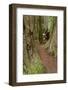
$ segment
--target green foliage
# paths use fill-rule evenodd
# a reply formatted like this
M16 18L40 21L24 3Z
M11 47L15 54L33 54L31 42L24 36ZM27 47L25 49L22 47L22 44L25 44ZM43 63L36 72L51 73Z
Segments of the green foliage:
M28 64L27 69L25 65L24 66L24 74L36 74L45 73L46 71L46 70L42 63L41 64L40 56L39 58L38 54L35 54L34 58L33 58L31 63Z
M52 16L49 16L48 19L48 31L51 32L54 30L54 26L56 22L56 17Z

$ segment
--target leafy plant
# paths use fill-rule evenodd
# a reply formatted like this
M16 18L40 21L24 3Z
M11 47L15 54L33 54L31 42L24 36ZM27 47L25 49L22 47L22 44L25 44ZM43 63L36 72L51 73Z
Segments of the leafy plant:
M34 58L33 58L31 63L28 64L27 69L25 65L24 67L24 73L27 74L36 74L45 73L46 71L46 70L42 63L41 64L40 56L39 58L38 54L35 54Z

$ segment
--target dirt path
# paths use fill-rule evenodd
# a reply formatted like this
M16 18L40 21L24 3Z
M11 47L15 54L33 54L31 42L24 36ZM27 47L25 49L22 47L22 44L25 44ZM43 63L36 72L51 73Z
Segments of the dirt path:
M47 53L48 52L43 49L45 48L40 45L39 44L37 50L38 48L38 52L42 61L43 65L46 67L47 71L47 73L56 73L57 71L57 61L51 56Z

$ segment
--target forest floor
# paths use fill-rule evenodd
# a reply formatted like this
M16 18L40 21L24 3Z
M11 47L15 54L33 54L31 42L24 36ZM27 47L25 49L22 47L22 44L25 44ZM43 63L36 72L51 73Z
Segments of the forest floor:
M57 73L57 62L56 58L55 58L52 56L48 54L47 50L45 50L43 46L39 44L40 45L37 45L38 52L41 60L42 60L42 63L47 70L47 73Z

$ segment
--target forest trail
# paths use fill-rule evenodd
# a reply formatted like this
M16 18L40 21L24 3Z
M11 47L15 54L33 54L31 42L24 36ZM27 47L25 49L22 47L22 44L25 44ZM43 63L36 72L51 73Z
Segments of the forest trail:
M42 63L44 66L45 68L46 66L47 72L48 73L56 73L57 71L57 60L54 59L56 58L54 58L50 55L46 52L48 51L45 51L44 47L41 46L43 45L38 45L37 50L38 48L38 52L42 61Z

